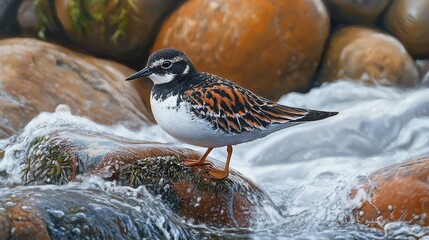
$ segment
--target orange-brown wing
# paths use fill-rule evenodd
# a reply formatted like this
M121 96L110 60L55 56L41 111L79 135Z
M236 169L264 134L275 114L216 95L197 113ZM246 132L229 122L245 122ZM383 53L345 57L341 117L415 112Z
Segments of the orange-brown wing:
M281 105L267 99L260 97L249 91L230 82L227 84L213 84L202 87L197 85L195 88L185 91L183 98L191 103L191 108L193 113L200 118L208 120L214 129L219 129L227 133L239 133L251 131L258 129L264 130L268 125L275 124L280 124L301 119L310 112L304 109L293 108Z

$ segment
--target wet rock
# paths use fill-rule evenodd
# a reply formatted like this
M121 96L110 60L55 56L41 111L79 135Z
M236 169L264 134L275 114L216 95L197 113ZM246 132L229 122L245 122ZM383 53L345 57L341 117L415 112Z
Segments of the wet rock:
M5 39L0 41L0 86L0 111L2 115L0 119L0 138L11 136L21 129L36 115L44 111L52 112L60 104L67 104L74 114L85 116L99 123L106 124L116 124L120 122L132 128L138 128L147 124L147 111L135 89L124 81L125 77L135 71L122 65L109 61L99 59L72 51L56 45L32 39Z
M9 198L3 198L7 188L2 188L0 196L0 209L2 209L2 214L0 214L0 222L6 223L3 226L3 234L1 239L9 239L8 237L15 239L34 239L39 240L46 239L50 239L44 220L34 212L31 210L33 204L30 200L25 204L21 202L14 201Z
M216 74L229 79L257 93L269 98L275 99L289 91L301 91L306 90L319 62L329 30L329 18L323 3L319 1L302 1L298 0L282 1L269 0L265 1L253 0L246 1L234 0L192 0L186 2L165 21L151 51L163 48L170 47L181 49L189 56L199 70Z
M124 0L118 1L85 1L55 0L56 14L67 35L75 45L92 53L102 56L114 57L116 59L126 60L140 58L145 55L150 47L164 17L179 5L183 0L172 1L166 0L146 0L128 1ZM78 14L78 17L72 14Z
M77 130L77 128L69 131L57 131L34 139L30 145L22 177L26 184L41 184L48 183L63 184L74 180L78 174L89 173L97 175L106 180L115 181L122 185L134 187L144 186L152 194L158 196L176 213L186 220L195 224L204 224L217 227L247 227L252 225L254 219L267 214L265 207L273 209L273 203L267 195L250 181L235 171L231 171L229 177L223 180L215 180L210 177L207 167L185 168L182 162L187 159L199 159L200 155L192 150L175 147L170 145L152 142L139 142L111 135ZM211 159L217 167L221 167L219 163Z
M419 58L429 57L429 24L428 26L429 18L429 1L411 0L394 0L388 9L384 18L384 23L387 29L393 33L405 46L412 56Z
M17 34L19 30L18 25L16 19L16 13L20 3L20 1L12 0L3 0L1 1L0 2L0 36L6 36L10 35Z
M420 78L421 78L423 83L429 83L429 59L424 59L426 60L417 60L416 63L417 68L419 72Z
M372 83L376 82L383 85L409 87L415 86L419 81L419 75L415 65L414 60L410 57L401 43L393 37L375 30L363 27L355 26L351 26L343 29L333 35L326 52L322 67L320 78L320 82L330 82L342 79L351 79L361 81L367 83Z
M328 8L331 16L336 19L342 22L357 24L369 24L374 22L387 6L391 2L388 0L381 0L377 1L367 0L360 1L352 0L324 0L324 1Z
M7 239L99 239L155 239L170 238L177 235L182 239L189 239L190 235L174 215L165 211L165 207L148 194L143 192L129 192L117 190L106 192L88 186L84 187L72 186L66 187L46 186L38 187L24 186L26 187L0 188L0 210L0 223L6 223L0 226L0 239Z
M369 195L369 199L362 199L362 206L353 210L353 215L357 222L373 227L381 228L386 223L397 221L403 221L409 224L417 224L423 226L429 226L429 195L427 178L429 174L429 157L417 160L393 165L384 168L372 174L369 179L363 180L358 188L352 192L352 197L363 195L357 191L363 191Z

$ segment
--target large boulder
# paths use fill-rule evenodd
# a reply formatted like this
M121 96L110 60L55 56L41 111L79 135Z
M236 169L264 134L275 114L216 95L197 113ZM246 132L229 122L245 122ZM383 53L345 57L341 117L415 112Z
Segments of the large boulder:
M344 22L356 24L369 24L374 22L380 15L386 7L390 2L389 0L367 1L345 0L324 0L324 1L328 8L331 16L340 22Z
M0 41L0 93L0 111L2 115L0 119L0 139L13 135L21 129L35 116L44 111L52 112L60 104L67 104L74 114L85 116L99 123L110 125L120 123L133 128L139 128L147 124L147 111L139 95L132 86L124 81L125 77L135 71L117 63L96 58L69 50L63 47L33 39L25 39L13 38Z
M198 167L186 168L183 164L183 160L198 160L201 155L191 150L154 142L137 141L104 133L90 131L71 128L61 130L55 130L34 138L30 142L22 163L25 167L21 174L24 184L63 184L76 180L79 174L96 175L107 181L114 181L121 185L136 188L143 186L154 196L160 196L163 201L171 210L187 221L197 224L203 224L216 227L248 227L254 225L254 220L268 214L266 210L273 209L274 205L266 193L233 169L225 180L216 180L210 177L207 167ZM208 160L220 168L220 162L210 159Z
M115 192L105 192L93 187L81 187L77 185L68 187L48 186L0 187L0 239L22 239L35 240L60 239L167 239L173 236L180 236L180 239L190 239L190 233L185 231L184 226L177 217L171 214L167 217L163 217L168 214L161 203L157 203L155 199L142 191L137 191L133 194L138 194L138 198L129 197L127 191Z
M239 0L191 0L186 2L165 21L155 42L152 51L169 47L181 49L187 54L199 70L216 74L229 79L257 93L269 98L276 99L288 91L301 91L306 90L317 67L329 32L329 19L326 9L321 1L311 0L306 1L296 0L283 1L269 0L264 1L256 0L243 1Z
M376 82L383 85L409 87L415 86L419 81L419 74L414 61L409 55L401 43L393 37L373 29L356 26L349 26L339 31L333 35L326 52L321 71L320 78L320 82L330 82L342 79L352 79L368 83L372 83Z
M405 46L412 56L420 58L425 58L429 57L429 24L428 26L429 18L429 1L415 0L396 0L393 1L384 18L384 23L387 29L393 33Z
M182 0L171 1L169 0L150 0L116 1L112 0L106 1L87 1L55 0L56 15L70 40L77 46L90 52L102 56L106 56L121 60L128 61L141 58L146 54L154 39L165 16L166 16L182 2Z
M353 210L353 215L357 222L373 227L382 228L386 223L398 221L403 221L409 224L417 224L423 226L429 226L429 186L428 182L429 170L429 157L417 160L393 165L384 168L370 175L368 179L362 180L361 186L356 188L352 193L352 197L361 197L361 206Z

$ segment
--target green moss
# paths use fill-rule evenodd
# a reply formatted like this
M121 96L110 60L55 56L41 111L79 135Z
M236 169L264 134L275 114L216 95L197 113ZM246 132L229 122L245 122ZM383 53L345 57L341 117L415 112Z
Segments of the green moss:
M90 27L92 23L99 23L100 28L98 34L103 35L107 32L106 26L112 26L114 30L110 37L111 42L118 43L118 38L124 35L127 27L127 15L131 11L136 11L137 8L133 0L88 0L86 7L83 0L70 0L68 8L73 30L79 37L83 37L88 34L92 33ZM87 6L90 10L88 12Z
M110 35L110 40L115 43L118 43L119 38L125 34L127 26L127 15L132 11L137 11L137 8L134 2L136 0L69 0L68 11L72 26L72 29L76 34L78 38L82 38L90 34L95 34L90 27L92 23L99 23L100 27L98 35L104 35L106 32L106 26L112 27L114 31L109 31ZM35 3L38 10L38 36L43 39L46 39L46 31L54 29L49 19L50 11L50 7L49 0L33 0ZM86 9L86 7L90 8L91 10Z
M37 16L38 14L38 37L42 39L46 39L46 31L50 28L52 28L51 24L48 17L47 16L45 11L48 9L48 0L34 0L36 6L38 10Z
M172 192L170 192L171 189L176 183L185 182L199 191L223 195L238 186L237 182L228 178L221 180L216 180L201 172L199 172L204 170L197 168L190 168L184 167L183 161L175 157L152 157L139 160L134 163L123 168L120 174L120 181L122 185L127 185L132 187L136 187L144 185L148 190L155 194L168 195L171 197Z
M23 169L22 176L24 182L29 183L37 182L38 183L45 183L64 184L70 181L75 173L75 166L76 164L73 156L67 153L64 143L60 143L50 140L50 135L39 137L34 139L30 146L27 156L27 166Z

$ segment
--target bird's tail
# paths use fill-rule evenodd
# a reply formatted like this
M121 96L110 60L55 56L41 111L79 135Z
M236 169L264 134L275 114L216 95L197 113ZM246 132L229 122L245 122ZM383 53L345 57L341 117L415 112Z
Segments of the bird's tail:
M309 112L301 118L291 121L289 122L305 122L321 120L326 118L334 116L338 114L338 112L330 112L314 110L306 109Z

